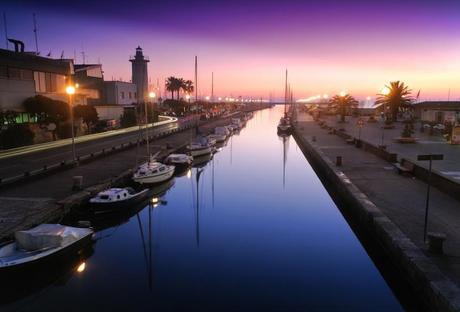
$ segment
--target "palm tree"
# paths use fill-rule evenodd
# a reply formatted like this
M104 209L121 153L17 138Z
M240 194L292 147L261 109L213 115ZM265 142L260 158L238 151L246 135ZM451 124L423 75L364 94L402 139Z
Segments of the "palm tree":
M390 86L385 86L385 90L380 94L378 95L375 105L383 105L384 110L390 109L391 117L391 121L397 121L397 117L398 113L401 109L411 107L412 101L411 95L411 91L403 82L397 81L393 81L395 82L390 82Z
M182 78L178 78L177 81L177 100L181 99L180 98L180 90L183 89L184 89L185 85L185 80Z
M186 80L184 83L183 89L184 91L185 92L189 94L193 93L194 89L193 82L190 80Z
M334 95L329 102L329 106L333 108L337 108L341 117L341 122L345 122L345 116L347 112L354 108L358 107L358 101L352 96L348 94L343 94L345 95Z
M176 90L176 81L178 79L172 76L171 76L166 79L165 87L166 85L166 91L167 89L170 93L171 91L171 99L174 99L174 93Z

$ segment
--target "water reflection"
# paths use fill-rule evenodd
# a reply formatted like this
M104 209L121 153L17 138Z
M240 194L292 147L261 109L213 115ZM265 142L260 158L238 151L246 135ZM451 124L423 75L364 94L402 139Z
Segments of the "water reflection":
M275 108L257 113L240 135L230 137L228 144L218 153L195 161L192 168L173 180L155 187L146 203L139 207L133 207L126 215L109 217L94 222L98 229L98 239L94 254L88 258L77 259L70 268L73 275L62 287L51 286L34 298L34 305L51 311L57 307L73 310L198 311L303 311L311 310L350 311L399 310L399 304L300 151L289 147L289 138L278 138L274 132L282 110ZM29 300L17 298L14 308L30 305ZM83 261L86 269L80 274L75 273Z

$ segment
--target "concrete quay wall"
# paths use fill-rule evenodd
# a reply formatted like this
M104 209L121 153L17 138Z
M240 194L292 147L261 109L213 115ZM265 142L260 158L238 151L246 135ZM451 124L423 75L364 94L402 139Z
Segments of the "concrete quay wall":
M348 205L344 208L356 224L370 233L376 242L405 276L404 276L416 293L423 297L434 311L460 311L460 289L442 273L434 263L363 193L351 181L313 142L307 140L298 129L294 129L294 138L314 169L327 181L342 200Z

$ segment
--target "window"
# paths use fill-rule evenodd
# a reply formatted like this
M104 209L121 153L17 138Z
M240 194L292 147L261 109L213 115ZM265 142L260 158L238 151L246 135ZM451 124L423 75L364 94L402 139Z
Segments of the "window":
M121 95L121 99L124 99L125 98L125 94L122 90Z
M129 99L133 98L132 97L132 93L130 91L128 94Z

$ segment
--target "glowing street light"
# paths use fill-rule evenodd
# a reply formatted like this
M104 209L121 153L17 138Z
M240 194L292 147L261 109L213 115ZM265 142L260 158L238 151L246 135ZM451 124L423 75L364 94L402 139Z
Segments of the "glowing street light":
M371 99L371 97L369 95L367 98L367 101L370 101Z
M156 96L155 92L149 92L149 97L150 99L154 99Z
M210 96L206 96L205 98L207 102L208 101L210 100Z
M75 163L77 159L76 155L75 142L74 123L74 119L72 97L75 93L76 89L75 86L70 85L68 86L67 86L65 90L69 97L70 117L71 121L71 125L72 145L72 150L73 160Z

